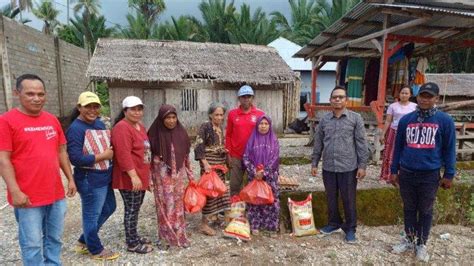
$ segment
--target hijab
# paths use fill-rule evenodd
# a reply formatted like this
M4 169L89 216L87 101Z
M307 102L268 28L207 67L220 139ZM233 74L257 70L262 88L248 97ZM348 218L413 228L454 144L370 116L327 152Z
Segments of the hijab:
M191 145L189 137L185 129L178 119L177 124L173 129L169 129L164 125L164 121L167 115L172 114L178 115L177 114L176 108L171 105L164 104L160 107L158 115L152 124L148 132L148 136L150 141L152 154L160 157L161 160L170 168L172 162L171 155L171 144L173 145L175 154L176 166L179 170L182 166L185 159L189 154Z
M257 119L256 125L247 143L245 153L254 166L255 165L263 164L265 168L277 169L279 165L279 145L277 137L272 129L272 121L267 115L263 115ZM258 130L259 125L263 119L267 120L270 126L269 131L265 134L261 134Z

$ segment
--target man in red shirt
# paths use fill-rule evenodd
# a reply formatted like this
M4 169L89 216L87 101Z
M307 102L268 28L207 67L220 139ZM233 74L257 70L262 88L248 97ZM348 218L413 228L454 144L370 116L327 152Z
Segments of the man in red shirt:
M230 192L231 196L239 193L241 189L244 172L242 165L242 158L248 140L256 124L258 117L262 116L264 112L253 105L254 91L249 85L243 85L238 92L238 98L240 105L239 107L234 109L229 112L227 121L225 146L229 153L230 159Z
M66 140L60 124L56 117L42 110L46 100L46 93L43 81L38 76L30 74L24 74L17 79L15 93L19 99L20 106L7 112L0 116L0 174L6 183L8 201L13 207L19 230L19 241L24 265L40 265L49 264L60 265L61 237L63 232L66 207L65 194L59 169L62 169L68 180L67 192L68 196L73 196L76 191L70 164L66 150Z

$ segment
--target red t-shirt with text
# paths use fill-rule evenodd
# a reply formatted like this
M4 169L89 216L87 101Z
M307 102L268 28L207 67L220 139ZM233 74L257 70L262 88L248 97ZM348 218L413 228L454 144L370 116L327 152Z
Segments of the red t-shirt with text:
M253 106L252 106L249 112L244 112L240 107L232 110L229 112L228 117L226 131L226 139L225 146L229 151L229 156L237 158L242 159L248 140L249 139L253 129L255 128L257 120L260 116L264 115L263 111Z
M66 140L60 124L57 118L52 114L42 111L39 116L30 116L23 113L16 109L14 109L0 116L0 151L7 151L11 152L11 161L20 190L28 196L33 207L48 205L64 198L65 194L60 174L59 153L59 146L66 144ZM12 199L9 191L7 195L9 204L12 204Z

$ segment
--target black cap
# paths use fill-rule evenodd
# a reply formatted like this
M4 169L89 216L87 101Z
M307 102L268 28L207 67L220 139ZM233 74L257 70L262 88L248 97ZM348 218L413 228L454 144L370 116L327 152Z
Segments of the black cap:
M420 94L424 92L428 93L434 96L438 96L439 94L439 88L437 84L432 82L427 82L429 83L426 83L421 86L418 94Z

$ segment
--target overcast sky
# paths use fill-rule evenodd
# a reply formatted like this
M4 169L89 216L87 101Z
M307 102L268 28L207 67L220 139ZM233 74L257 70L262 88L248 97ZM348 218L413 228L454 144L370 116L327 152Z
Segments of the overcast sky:
M108 26L112 26L114 23L125 26L127 24L126 20L126 16L129 11L128 4L128 0L100 0L101 6L101 12L106 18L108 22ZM192 15L200 19L201 18L198 6L201 0L165 0L166 5L166 9L160 18L160 21L170 20L171 16L178 17L181 15ZM279 11L289 18L290 10L288 0L235 0L234 3L238 11L242 3L247 3L251 8L252 14L256 8L260 7L268 14L274 11ZM66 9L67 0L52 0L56 8L61 11L59 18L60 22L65 24L67 15L67 7ZM37 19L31 14L24 15L34 21L27 24L28 25L41 30L43 23ZM10 0L0 0L0 8L11 1ZM73 11L70 9L70 16L73 17ZM39 0L32 0L37 3L42 2ZM228 0L227 3L232 2ZM72 4L70 8L72 10Z

